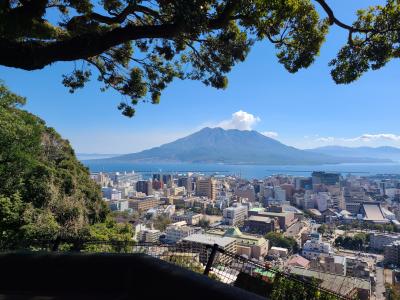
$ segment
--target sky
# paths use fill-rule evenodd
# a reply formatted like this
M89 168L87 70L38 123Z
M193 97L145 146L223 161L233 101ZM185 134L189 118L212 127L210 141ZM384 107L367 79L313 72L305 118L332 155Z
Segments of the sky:
M98 83L95 78L83 89L71 95L61 83L63 74L70 72L74 63L56 63L41 70L31 72L0 66L0 77L10 89L29 99L25 109L39 116L69 140L77 153L131 153L169 142L194 132L206 126L213 127L219 126L227 129L256 130L283 143L303 149L329 145L362 146L400 146L400 122L399 118L400 104L398 91L400 70L398 61L393 61L381 70L369 72L356 82L348 85L336 85L330 77L328 64L346 40L348 34L343 30L332 27L320 55L312 66L295 74L289 74L276 60L274 47L267 41L257 43L244 62L236 66L229 75L229 87L225 90L217 90L194 81L174 81L163 93L160 104L156 105L145 103L138 105L135 118L123 117L116 107L122 99L120 95L113 91L100 92ZM351 24L356 9L383 2L376 0L331 0L330 3L339 19Z

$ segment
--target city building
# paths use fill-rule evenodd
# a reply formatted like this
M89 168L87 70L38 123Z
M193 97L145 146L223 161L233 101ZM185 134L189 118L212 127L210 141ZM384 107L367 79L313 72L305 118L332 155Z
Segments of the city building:
M283 257L287 257L288 253L288 249L286 248L279 247L273 246L269 251L269 255L274 256Z
M273 232L278 229L279 229L279 224L276 219L271 219L270 217L260 216L250 216L249 218L244 221L244 227L246 232L247 232L264 235L268 233L269 232Z
M125 186L134 185L137 181L142 180L142 175L134 172L133 171L131 172L118 172L110 173L109 176L115 186Z
M158 243L161 233L159 230L151 229L144 229L139 232L139 241L145 243Z
M274 188L274 201L278 202L285 202L287 197L286 196L286 190L279 186Z
M178 187L184 187L186 190L187 194L191 194L192 190L192 181L191 177L182 177L178 178Z
M261 211L263 210L258 211L250 210L249 212L249 216L261 216L268 217L272 219L278 218L277 219L281 230L286 231L287 228L294 224L297 220L294 213L289 211L284 212L282 206L274 206L269 208L270 211Z
M355 257L346 257L346 275L350 277L355 277L367 280L370 280L371 276L371 271L369 266L367 262Z
M208 259L208 248L214 246L216 243L221 249L231 253L236 253L236 239L230 237L220 236L208 234L202 234L196 233L198 234L193 234L181 240L182 245L191 249L191 252L195 252L199 253L201 263L206 264ZM221 262L228 263L233 259L231 257L224 255ZM217 252L216 259L218 259L219 254Z
M207 197L210 199L215 200L216 198L217 192L216 183L215 179L211 178L197 178L196 183L196 195L198 196L202 196Z
M129 202L129 208L133 209L135 211L139 211L137 212L142 213L152 208L159 206L160 202L160 200L156 198L150 197L145 197L147 198L143 198L131 200L127 201Z
M139 192L145 193L147 195L151 195L153 194L152 183L151 181L139 180L141 181L137 181L136 186L136 191Z
M125 211L129 209L129 204L128 200L111 200L108 204L111 211Z
M328 256L333 254L332 248L329 242L323 242L322 239L321 234L320 234L316 232L312 232L309 236L309 240L306 241L303 246L302 255L306 258L310 260L317 258L319 258L322 256Z
M202 214L199 214L191 212L186 212L188 213L178 214L174 214L171 218L173 222L179 222L184 221L189 225L197 225L201 219L202 218Z
M393 264L397 266L400 266L400 240L397 240L384 247L384 262L387 264Z
M384 247L392 243L392 242L400 240L400 236L399 234L381 233L371 233L370 236L370 247L375 250L380 250L384 249Z
M233 226L243 225L245 219L247 218L248 214L248 208L245 206L238 206L234 207L229 207L224 209L223 212L223 218L222 222L225 224Z
M166 187L172 187L173 185L173 176L170 174L163 174L162 177L162 182L166 185L168 186Z
M218 229L214 229L207 231L207 234L234 238L236 241L236 254L244 256L248 258L262 259L268 254L269 242L263 236L248 234L241 232L238 227L233 227L226 230Z
M328 273L342 275L342 276L346 276L346 257L342 256L334 255L331 255L327 256L323 256L317 257L311 260L310 265L310 269L316 270Z
M176 243L185 238L193 234L201 232L201 228L197 227L187 226L185 221L181 221L168 225L165 231L165 240L169 243Z
M340 180L340 174L336 173L330 173L319 171L312 173L312 184L314 185L318 184L329 185L335 185L339 184Z
M105 198L109 200L120 200L122 199L122 195L121 191L117 190L116 188L110 187L104 187L103 186L102 191L103 198Z
M297 254L295 254L286 262L286 266L298 267L308 269L310 266L310 261L307 259Z
M381 206L379 203L362 203L360 209L359 214L363 216L363 221L371 223L380 224L387 224L391 221L386 218Z

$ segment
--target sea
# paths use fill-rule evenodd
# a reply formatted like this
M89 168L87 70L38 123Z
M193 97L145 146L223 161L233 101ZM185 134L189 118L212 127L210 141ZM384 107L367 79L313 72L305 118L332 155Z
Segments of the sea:
M82 163L87 166L91 172L129 172L133 171L143 174L144 178L150 177L152 173L186 174L190 172L208 175L216 175L224 176L233 175L248 179L262 179L269 176L280 174L296 176L310 176L313 171L320 171L340 173L343 175L368 176L383 174L400 175L400 162L392 163L358 163L312 165L242 165L191 163L115 163L92 160L86 160Z

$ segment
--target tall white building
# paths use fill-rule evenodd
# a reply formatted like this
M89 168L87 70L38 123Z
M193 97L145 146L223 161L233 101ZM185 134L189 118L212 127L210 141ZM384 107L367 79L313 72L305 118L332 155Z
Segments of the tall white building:
M233 226L242 225L245 219L247 218L248 214L248 210L247 206L238 206L236 207L229 207L224 209L223 212L223 223L226 224Z
M282 202L286 201L286 191L280 187L279 186L274 188L274 197L275 201Z
M315 196L315 200L317 207L317 209L321 212L327 210L330 205L329 205L331 202L331 198L328 192L320 192Z
M304 195L303 202L301 206L304 209L311 209L315 207L315 197L312 191L307 190Z

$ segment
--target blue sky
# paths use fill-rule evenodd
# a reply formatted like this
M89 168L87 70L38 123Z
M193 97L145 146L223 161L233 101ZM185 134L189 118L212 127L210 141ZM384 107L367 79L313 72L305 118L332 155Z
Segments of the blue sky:
M70 141L77 152L94 153L124 153L133 152L161 144L189 134L205 126L222 126L226 128L253 129L265 132L284 143L301 148L307 148L331 144L354 146L365 145L374 146L385 145L400 146L400 130L399 117L400 105L398 89L400 69L397 61L390 62L384 69L368 73L354 84L336 86L330 77L328 63L346 39L346 31L332 27L320 56L312 66L295 74L290 74L276 61L274 47L267 42L259 43L253 48L245 62L235 67L229 75L229 87L223 91L207 87L198 82L176 81L166 89L159 105L139 104L135 118L130 119L122 116L116 108L122 97L113 91L101 92L95 79L84 88L71 95L61 83L62 74L71 71L73 63L57 63L42 70L30 72L10 68L0 67L0 77L14 91L28 98L26 109L38 115ZM340 19L349 22L354 19L354 10L383 1L363 0L341 1L329 1Z

